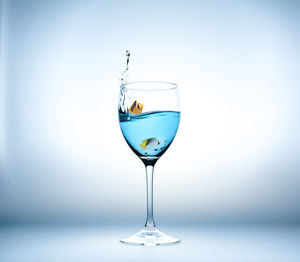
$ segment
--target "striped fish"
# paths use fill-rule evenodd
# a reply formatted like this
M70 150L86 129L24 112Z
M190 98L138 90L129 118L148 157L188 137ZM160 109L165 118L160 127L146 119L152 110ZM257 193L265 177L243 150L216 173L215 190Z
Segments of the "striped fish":
M149 149L155 147L160 144L160 141L156 138L150 138L143 140L140 146L141 146L141 148L145 150L145 149Z

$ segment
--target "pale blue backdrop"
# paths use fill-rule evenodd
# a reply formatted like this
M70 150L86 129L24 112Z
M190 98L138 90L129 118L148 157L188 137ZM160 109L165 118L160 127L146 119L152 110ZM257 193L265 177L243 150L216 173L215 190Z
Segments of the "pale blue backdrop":
M235 222L298 223L300 219L300 126L299 122L300 74L300 7L298 1L61 1L1 0L0 91L0 223L18 222L131 223L143 225L145 213L145 178L142 162L131 152L120 132L117 115L119 76L125 65L125 49L131 49L130 80L164 80L178 83L181 97L182 119L178 134L168 151L157 164L155 176L155 216L159 224L183 224L209 222Z

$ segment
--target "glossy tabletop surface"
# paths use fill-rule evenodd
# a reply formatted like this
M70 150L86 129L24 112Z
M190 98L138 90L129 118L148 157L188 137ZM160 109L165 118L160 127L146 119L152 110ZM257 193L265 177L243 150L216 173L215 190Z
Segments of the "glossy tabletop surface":
M163 231L175 237L181 237L182 243L171 246L145 247L141 246L128 246L119 242L119 237L129 235L140 229L136 227L122 226L44 226L2 226L0 228L0 261L6 262L29 261L50 261L54 262L67 261L162 261L237 261L278 261L291 262L300 261L300 226L232 226L226 225L192 226L186 227L182 226L159 228Z

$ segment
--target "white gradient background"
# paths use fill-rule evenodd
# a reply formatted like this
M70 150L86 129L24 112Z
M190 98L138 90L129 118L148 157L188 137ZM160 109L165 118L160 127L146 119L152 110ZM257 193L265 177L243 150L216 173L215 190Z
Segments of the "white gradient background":
M124 56L126 48L131 50L130 80L164 80L178 83L181 97L182 118L179 130L173 144L157 164L155 172L155 214L158 224L182 224L212 222L229 223L245 222L296 223L300 222L300 126L299 122L300 106L300 51L300 6L298 1L31 1L1 0L0 146L0 223L42 222L143 224L145 216L145 177L143 164L129 148L121 135L117 115L119 77L125 63Z

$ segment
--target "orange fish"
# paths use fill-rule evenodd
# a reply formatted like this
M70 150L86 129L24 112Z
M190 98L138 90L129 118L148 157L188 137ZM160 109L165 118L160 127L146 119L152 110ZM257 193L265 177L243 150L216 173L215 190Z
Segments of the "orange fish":
M143 105L144 104L139 103L135 100L131 106L130 105L129 112L133 114L137 114L142 113Z

